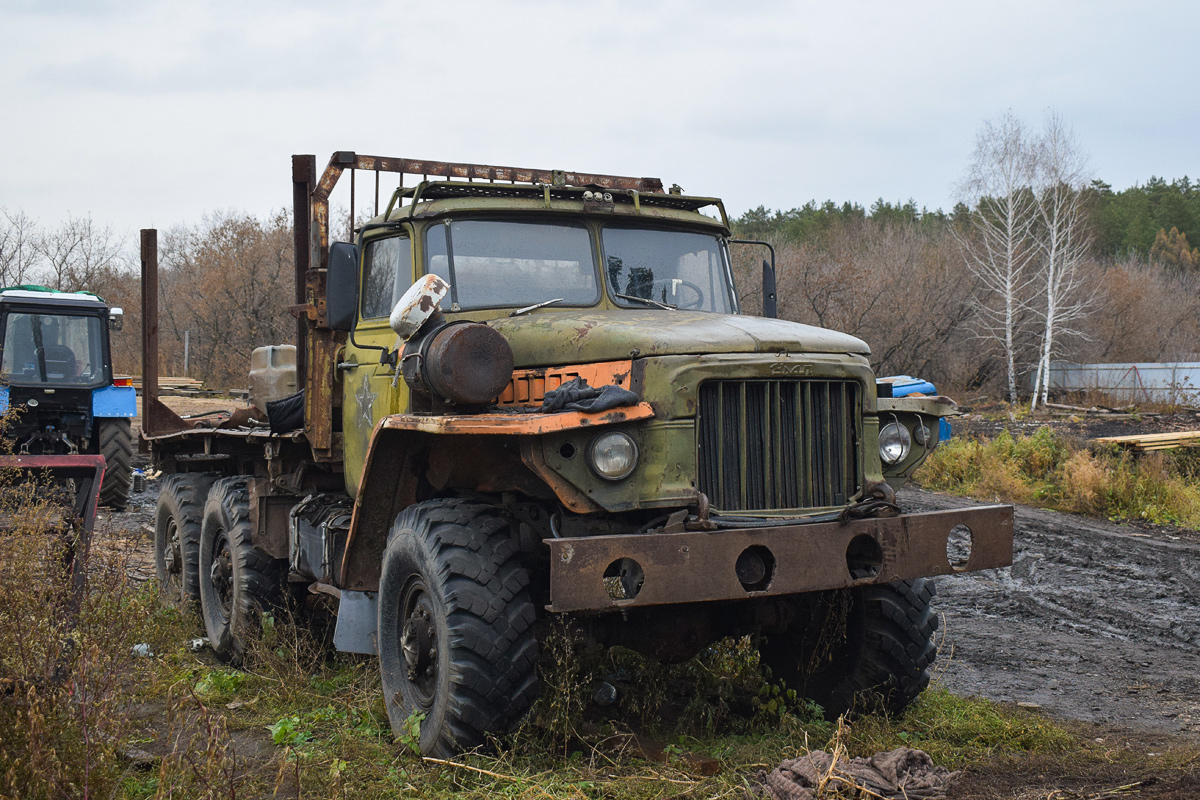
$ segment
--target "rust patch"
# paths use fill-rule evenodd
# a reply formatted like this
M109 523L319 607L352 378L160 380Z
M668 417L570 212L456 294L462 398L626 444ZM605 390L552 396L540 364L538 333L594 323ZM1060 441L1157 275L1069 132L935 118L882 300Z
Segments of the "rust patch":
M612 384L628 389L631 361L612 361L553 368L540 368L515 371L509 384L496 400L497 404L503 407L518 406L540 406L546 393L577 377L582 377L592 386L597 387Z
M515 414L494 413L490 414L454 415L399 414L385 417L378 424L387 429L416 431L439 434L458 434L537 435L583 427L652 418L655 412L647 402L626 408L594 413L574 412Z
M716 535L706 532L592 536L547 540L551 553L551 612L566 612L793 594L1007 566L1012 562L1013 512L1012 506L989 506L895 517L753 529L726 529ZM632 560L643 570L644 582L635 597L616 599L609 594L603 577L611 565L622 559ZM946 550L947 536L957 525L966 525L972 533L972 551L966 566L950 565ZM864 577L851 572L848 563L856 541L875 541L880 555L874 574ZM738 559L750 550L770 554L763 579L747 584L737 571Z

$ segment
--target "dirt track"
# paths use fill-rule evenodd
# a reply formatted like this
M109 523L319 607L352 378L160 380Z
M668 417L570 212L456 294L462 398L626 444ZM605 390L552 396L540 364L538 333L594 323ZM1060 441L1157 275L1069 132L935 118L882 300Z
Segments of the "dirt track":
M1008 569L938 579L938 591L945 638L939 664L942 682L953 691L1003 701L1035 703L1048 715L1164 732L1200 733L1200 537L1184 532L1120 525L1068 514L1018 507L1016 514L1014 566ZM909 488L900 493L906 511L923 511L971 505L971 501Z

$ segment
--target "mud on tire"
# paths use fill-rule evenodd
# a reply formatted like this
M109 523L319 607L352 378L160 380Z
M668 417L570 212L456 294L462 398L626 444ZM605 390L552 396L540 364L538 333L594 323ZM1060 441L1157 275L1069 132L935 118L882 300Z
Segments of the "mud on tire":
M808 600L809 615L784 633L774 634L760 645L762 661L791 688L820 704L830 719L847 712L900 713L928 686L930 668L937 654L933 638L939 624L930 604L936 592L932 578L908 581L864 586L852 589L821 593Z
M282 594L282 571L278 561L253 547L249 514L248 477L238 476L217 480L211 487L205 505L200 539L198 571L202 614L210 643L218 658L240 664L250 640L259 633L262 613L278 607Z
M100 491L100 503L118 511L126 509L133 477L131 424L128 418L99 419L97 432L98 452L106 459L106 468Z
M155 517L155 565L157 578L162 591L170 599L188 604L200 601L198 569L202 517L208 492L217 476L206 474L185 474L174 474L164 480L158 498Z
M378 645L383 689L392 730L400 735L414 715L424 715L420 725L420 749L423 754L443 757L484 743L487 734L505 730L528 711L537 694L537 643L533 631L536 615L529 591L529 577L510 538L507 523L489 507L454 499L421 502L401 512L393 525L384 557L378 600Z

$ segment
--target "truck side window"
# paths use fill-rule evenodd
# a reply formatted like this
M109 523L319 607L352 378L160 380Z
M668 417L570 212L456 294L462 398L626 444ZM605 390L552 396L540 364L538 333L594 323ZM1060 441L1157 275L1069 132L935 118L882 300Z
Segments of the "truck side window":
M410 240L406 237L394 237L368 243L364 264L360 309L363 319L385 317L390 314L395 301L411 282L411 253Z

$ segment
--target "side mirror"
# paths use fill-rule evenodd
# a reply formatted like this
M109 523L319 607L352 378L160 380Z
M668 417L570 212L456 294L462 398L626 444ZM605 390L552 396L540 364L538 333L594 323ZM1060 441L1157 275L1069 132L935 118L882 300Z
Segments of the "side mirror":
M773 264L764 259L762 263L762 280L763 316L769 318L777 318L776 272ZM772 262L774 259L774 254L772 250Z
M118 307L114 307L109 310L109 326L111 330L118 331L123 330L124 320L124 313L122 308Z
M356 245L345 242L336 242L331 245L327 267L326 286L326 315L327 323L331 329L341 331L351 331L356 315L357 297L357 288L360 250Z

